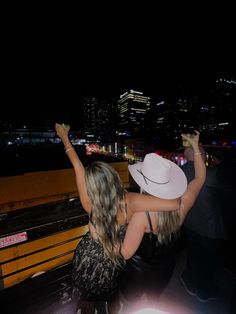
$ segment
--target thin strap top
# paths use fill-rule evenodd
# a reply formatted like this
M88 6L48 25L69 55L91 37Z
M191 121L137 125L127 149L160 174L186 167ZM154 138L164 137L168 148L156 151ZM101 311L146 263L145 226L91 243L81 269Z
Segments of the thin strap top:
M151 233L153 233L153 229L151 220L149 212L145 212L147 217L150 229Z

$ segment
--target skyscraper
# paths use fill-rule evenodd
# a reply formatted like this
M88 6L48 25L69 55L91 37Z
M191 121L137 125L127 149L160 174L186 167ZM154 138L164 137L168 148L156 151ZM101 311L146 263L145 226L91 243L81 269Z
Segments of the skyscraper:
M144 129L146 115L150 108L150 97L144 96L142 92L131 90L128 92L123 93L125 94L120 95L120 99L118 101L118 109L120 118L119 129L120 132L126 135L134 135L141 134Z
M81 114L83 122L83 132L85 136L92 141L96 140L96 141L108 139L112 132L111 132L110 128L112 127L111 118L111 103L103 99L92 97L87 97L83 98L82 103L82 110Z

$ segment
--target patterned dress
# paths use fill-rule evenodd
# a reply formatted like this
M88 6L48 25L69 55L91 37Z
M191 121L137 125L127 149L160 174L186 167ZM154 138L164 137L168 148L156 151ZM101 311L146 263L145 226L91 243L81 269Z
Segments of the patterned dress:
M117 268L107 255L104 252L103 247L100 242L92 238L89 231L78 244L74 254L73 261L72 281L73 283L73 296L84 301L108 301L118 290L120 276L123 268ZM120 226L120 232L119 236L123 241L127 227L126 224Z

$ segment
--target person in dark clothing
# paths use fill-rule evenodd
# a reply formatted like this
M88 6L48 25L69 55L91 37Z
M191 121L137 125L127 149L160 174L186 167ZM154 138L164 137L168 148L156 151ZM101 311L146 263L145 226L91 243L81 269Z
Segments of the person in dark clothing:
M201 157L201 153L199 150L199 132L196 131L196 134L192 137L182 134L183 138L189 141L193 148L195 174L189 183L186 190L181 197L181 203L179 209L166 214L163 212L141 212L133 215L126 234L127 237L132 237L133 248L136 244L137 250L130 250L130 256L128 256L125 269L122 275L122 279L120 285L120 289L122 300L126 310L125 313L130 313L146 306L154 308L158 306L159 296L167 286L172 276L175 265L175 245L177 241L180 228L188 212L196 199L205 179L205 165ZM129 171L132 177L141 189L141 193L157 196L168 199L175 197L178 190L183 184L186 178L180 167L168 160L164 159L156 154L152 153L146 155L144 161L129 166ZM175 166L170 175L165 174L173 163ZM163 162L161 165L159 161Z
M175 248L178 238L178 233L179 225L173 224L177 228L176 233L172 233L165 239L161 239L160 232L160 227L159 230L159 237L158 237L155 218L149 212L143 213L143 221L147 221L149 226L149 230L145 232L141 242L134 256L128 260L127 259L125 270L124 269L120 285L120 290L123 302L125 306L126 310L134 310L145 305L155 307L155 305L158 301L161 294L167 286L172 276L175 266ZM166 226L168 220L173 222L177 215L173 213L167 214L163 214ZM161 221L161 215L158 215ZM168 229L172 227L168 225Z
M186 237L188 246L187 251L186 266L180 278L187 292L191 295L195 296L199 301L204 302L217 297L217 288L215 280L215 276L220 266L220 254L222 250L222 245L225 238L225 231L220 209L220 201L217 187L216 168L207 168L206 176L206 180L193 206L189 212L184 222L183 227L184 233ZM187 163L181 167L187 178L188 182L191 181L194 175L193 154L192 148L190 147L185 149L184 155L187 160ZM205 154L203 148L201 146L200 148L203 158L205 162Z
M232 156L229 152L221 150L214 151L212 160L216 173L217 182L221 183L217 186L220 202L220 206L226 232L226 241L224 247L224 268L228 271L236 278L236 260L233 247L235 247L236 239L235 220L236 222L235 197L236 185L235 181L236 173L236 163L233 161Z

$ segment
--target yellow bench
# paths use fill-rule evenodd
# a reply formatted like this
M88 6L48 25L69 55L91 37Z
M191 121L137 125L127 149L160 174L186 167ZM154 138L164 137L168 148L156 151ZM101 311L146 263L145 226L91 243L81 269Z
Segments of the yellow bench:
M87 232L88 228L87 224L88 218L85 212L81 213L76 217L67 217L50 223L46 221L41 225L8 232L4 234L0 231L0 290L14 285L30 277L39 272L44 272L71 261L76 247L82 236ZM32 211L32 218L40 206L45 206L45 219L50 210L50 205L47 210L47 204L62 202L67 202L72 198L78 198L76 183L73 169L63 169L50 171L29 173L17 176L5 177L0 177L0 214L9 214L10 220L10 214L27 211ZM128 162L122 162L110 163L120 175L125 187L129 188ZM50 234L44 234L36 239L31 239L30 234L39 232L39 230L50 228L53 224L56 226ZM20 237L21 233L25 233L25 240L18 243L14 241ZM6 223L2 220L1 224ZM13 241L12 245L9 241Z

